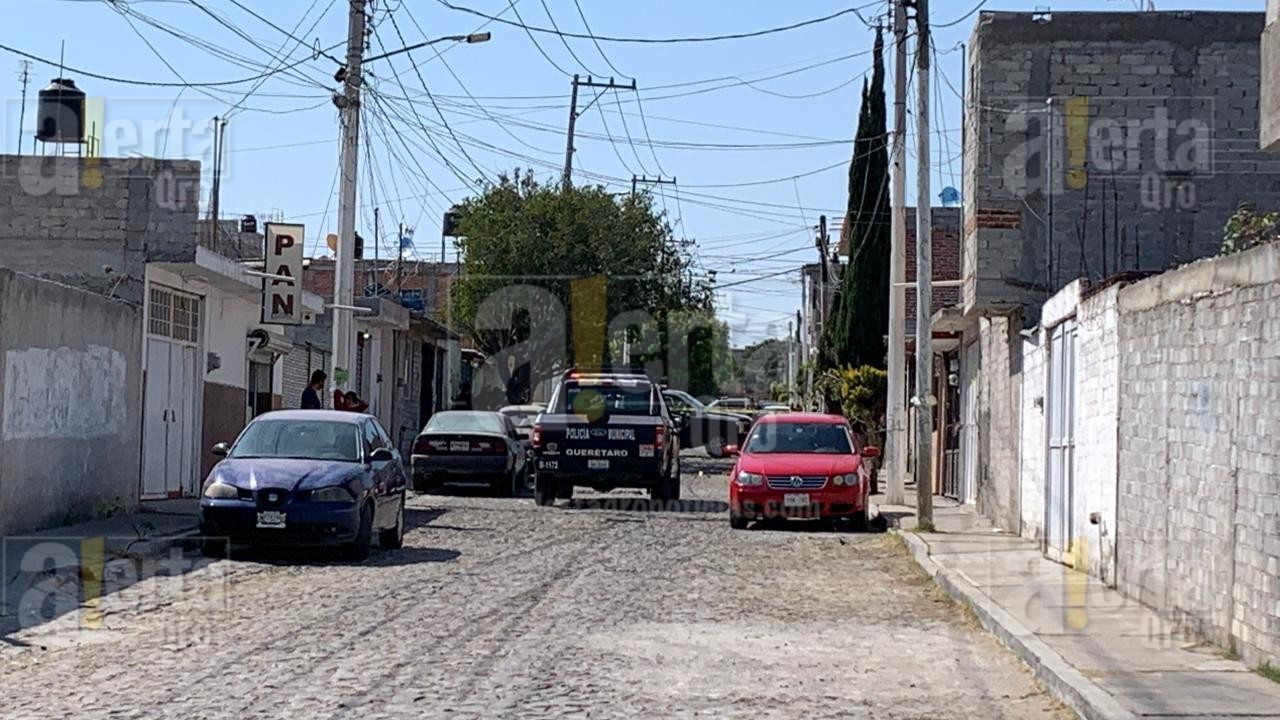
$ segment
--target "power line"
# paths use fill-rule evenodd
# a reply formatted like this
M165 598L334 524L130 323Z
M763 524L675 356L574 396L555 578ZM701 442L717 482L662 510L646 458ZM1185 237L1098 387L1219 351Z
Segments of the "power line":
M616 74L620 76L625 76L625 74L617 68L603 50L598 40L596 39L579 1L580 0L573 0L580 18L589 35L592 35L592 41L595 47L608 66Z
M512 25L524 28L530 40L538 51L544 58L547 62L564 75L572 75L554 61L541 46L533 35L529 26L525 25L523 20L515 6L515 0L508 0L509 9L515 14L519 22L515 22L504 19L499 16L492 16L476 13L492 22L499 22L505 24Z
M581 67L589 74L595 74L579 57L572 48L564 34L560 32L558 25L545 0L539 0L546 14L562 44L574 60Z
M589 39L599 42L654 44L696 43L751 38L784 32L824 23L850 14L857 15L859 10L866 9L880 4L882 0L877 0L857 8L849 8L821 17L798 22L783 26L748 32L699 37L643 38L607 36L584 33L563 32L555 29L527 25L521 20L517 22L490 15L468 7L457 5L447 0L436 0L441 4L453 10L470 14L500 23L523 28L527 31L557 35L568 38Z
M232 80L208 82L171 82L131 79L97 73L50 60L0 43L0 49L18 56L24 57L50 67L59 68L67 72L82 76L120 84L150 87L171 87L198 88L223 87L251 83L266 77L272 77L308 62L311 58L306 58L274 70L268 71L254 76ZM340 47L346 43L339 43L325 49L332 50Z
M935 23L929 23L933 29L951 27L959 24L967 20L980 10L987 4L988 0L980 0L980 2L971 10L963 16L951 22L939 24Z

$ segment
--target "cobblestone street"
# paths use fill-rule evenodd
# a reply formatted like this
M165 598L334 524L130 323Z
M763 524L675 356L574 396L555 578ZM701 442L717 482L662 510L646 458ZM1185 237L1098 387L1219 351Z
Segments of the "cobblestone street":
M349 565L306 554L269 555L209 563L181 576L147 580L104 599L101 629L84 629L84 615L76 612L8 636L0 644L0 714L5 718L297 718L356 717L545 718L554 717L1021 718L1066 717L1032 682L1026 670L919 576L892 535L835 533L807 528L729 530L724 507L726 462L687 460L682 511L651 513L637 494L587 495L540 509L529 499L495 499L468 494L411 498L405 549L378 552L365 564Z

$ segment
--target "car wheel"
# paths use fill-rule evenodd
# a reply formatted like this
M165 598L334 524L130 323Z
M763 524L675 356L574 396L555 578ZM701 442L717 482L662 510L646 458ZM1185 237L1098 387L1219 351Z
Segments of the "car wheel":
M537 505L542 506L550 506L554 504L556 497L556 490L554 478L546 473L535 474L534 500Z
M721 435L715 435L708 440L705 447L708 455L714 458L722 458L726 457L725 448L727 444L725 438Z
M557 499L566 500L571 500L574 496L575 487L572 482L567 483L562 483L558 485L555 495Z
M681 473L680 458L677 452L673 459L671 469L667 479L669 484L668 495L668 499L675 501L681 500Z
M750 521L749 518L739 514L730 512L729 522L731 529L738 530L743 530L747 528Z
M862 510L848 519L851 526L851 530L857 532L865 532L869 526L868 508L864 505Z
M430 476L426 475L415 475L414 479L413 488L416 493L423 494L431 494L439 487L431 482Z
M402 496L400 501L394 526L381 532L379 536L379 544L382 549L398 549L403 546L404 530L405 501Z
M512 497L515 482L514 471L497 478L490 486L493 495L497 497Z
M671 499L670 496L672 484L669 475L663 474L654 479L649 491L651 501L664 503Z
M356 537L346 548L346 554L349 560L362 561L368 558L372 544L373 524L373 506L367 503L361 508L359 528Z

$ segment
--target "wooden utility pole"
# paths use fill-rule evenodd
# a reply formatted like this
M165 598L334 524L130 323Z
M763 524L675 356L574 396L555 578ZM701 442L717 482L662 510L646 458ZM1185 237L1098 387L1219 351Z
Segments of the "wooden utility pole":
M894 0L895 69L894 74L894 126L892 168L892 225L889 293L888 363L885 461L888 477L886 503L893 505L905 504L905 484L907 439L905 421L907 414L905 383L905 306L906 184L907 74L907 44L908 26L905 0Z
M923 529L931 529L933 525L932 500L932 444L934 401L932 396L931 301L932 286L931 235L930 96L930 34L928 22L928 0L915 0L917 31L917 105L916 124L917 132L916 287L917 291L915 424L916 430L915 479L917 487L917 526Z
M19 61L20 69L20 77L22 89L21 94L20 117L17 130L18 134L18 141L16 147L15 154L21 154L21 142L24 129L25 119L25 112L27 93L30 77L31 61L27 59L23 59Z

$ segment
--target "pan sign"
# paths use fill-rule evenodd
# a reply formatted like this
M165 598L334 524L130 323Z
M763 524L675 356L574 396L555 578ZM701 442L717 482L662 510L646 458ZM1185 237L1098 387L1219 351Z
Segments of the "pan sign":
M262 323L267 324L298 325L303 321L302 288L304 226L275 223L265 223L265 273L279 277L263 279Z

